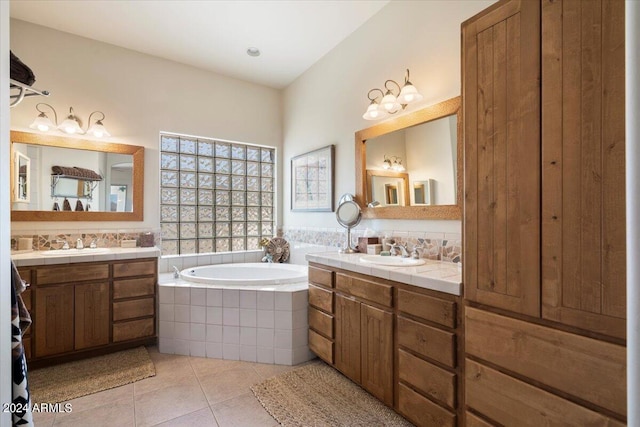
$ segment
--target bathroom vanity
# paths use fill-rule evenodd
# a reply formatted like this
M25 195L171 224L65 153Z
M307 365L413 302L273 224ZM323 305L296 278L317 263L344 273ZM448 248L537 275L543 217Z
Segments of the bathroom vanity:
M30 367L35 367L65 362L156 342L157 248L120 249L114 248L93 256L90 249L84 249L81 255L65 256L47 256L45 251L20 254L13 257L21 276L30 286L23 294L23 298L32 318L32 324L24 338L24 345Z
M360 261L360 254L323 253L306 255L309 263L309 348L325 361L418 426L456 426L462 390L462 377L458 358L461 342L460 295L461 287L460 272L455 264L435 261L416 267L389 267L367 264Z

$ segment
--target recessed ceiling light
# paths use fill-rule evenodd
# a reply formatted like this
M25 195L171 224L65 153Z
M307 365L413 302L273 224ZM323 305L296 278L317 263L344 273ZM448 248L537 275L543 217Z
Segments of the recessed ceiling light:
M254 47L249 47L246 52L250 56L255 57L259 56L261 52L260 51L258 48Z

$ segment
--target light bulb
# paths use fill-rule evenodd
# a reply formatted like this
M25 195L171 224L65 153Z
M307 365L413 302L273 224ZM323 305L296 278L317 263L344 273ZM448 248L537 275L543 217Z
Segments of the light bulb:
M49 130L49 126L42 124L38 124L40 125L37 125L38 130L45 132Z

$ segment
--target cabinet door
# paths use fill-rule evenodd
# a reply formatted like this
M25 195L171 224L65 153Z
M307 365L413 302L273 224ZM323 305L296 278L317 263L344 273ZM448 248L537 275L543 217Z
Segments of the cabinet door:
M463 24L462 31L463 48L462 55L465 149L465 197L464 206L465 294L469 300L533 316L540 316L540 168L540 4L536 1L514 1L503 2Z
M389 406L393 406L393 314L361 303L361 378L363 387L380 400Z
M35 357L48 356L73 351L74 325L74 289L73 285L60 286L40 287L35 291L35 316L34 320L35 330Z
M336 324L335 343L335 367L354 381L360 383L361 363L361 345L360 334L361 327L360 318L360 312L361 304L353 299L336 294L335 299L335 320Z
M75 349L78 350L101 345L105 345L109 343L109 331L110 327L109 318L109 283L94 283L88 284L75 285Z
M543 168L543 226L542 241L543 317L585 329L621 338L625 337L625 307L626 299L625 250L625 49L624 0L562 1L544 0L542 22L543 34L543 127L542 142Z

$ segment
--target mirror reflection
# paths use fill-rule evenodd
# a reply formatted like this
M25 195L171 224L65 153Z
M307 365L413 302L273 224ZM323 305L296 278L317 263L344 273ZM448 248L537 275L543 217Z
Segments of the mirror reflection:
M11 149L14 160L23 157L30 159L26 178L28 201L17 202L17 197L12 198L11 221L142 221L144 217L143 205L144 167L144 148L140 146L18 131L11 131ZM11 181L12 188L19 188L22 179L18 172L21 168L11 161L12 172Z
M13 149L16 154L28 156L31 160L31 181L33 193L30 202L12 206L14 210L53 211L57 210L111 212L133 212L131 194L126 190L133 182L133 155L127 154L111 153L69 148L55 147L22 143L13 143ZM114 195L112 189L114 185L118 189Z
M379 201L381 206L448 205L456 205L457 179L457 116L454 114L411 127L398 130L366 141L367 192L368 196L367 203ZM388 169L404 170L406 173L389 173ZM414 192L409 192L407 188L413 188Z
M30 158L23 154L16 151L15 156L14 169L15 173L14 182L15 184L14 201L18 203L28 203L30 199Z

